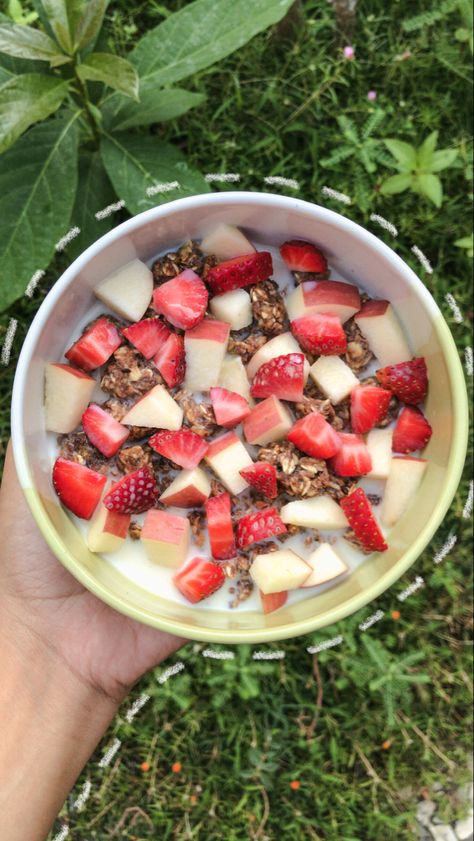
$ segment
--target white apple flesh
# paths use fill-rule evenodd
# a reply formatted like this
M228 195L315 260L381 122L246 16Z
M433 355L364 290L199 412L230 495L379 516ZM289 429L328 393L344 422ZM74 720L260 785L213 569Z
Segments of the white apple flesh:
M82 371L62 363L48 363L45 367L45 421L46 429L53 432L65 434L74 430L80 422L81 418L91 399L96 383L95 379Z
M307 281L299 284L296 288L285 300L286 307L290 321L314 313L329 313L337 315L343 324L360 309L360 295L356 286L344 282L334 281Z
M402 328L391 304L384 300L371 300L364 304L354 319L369 344L371 350L382 367L399 363L412 359L412 354Z
M393 526L400 518L407 509L421 483L427 464L427 460L409 457L393 457L390 470L385 488L381 511L381 522L388 527Z
M173 430L177 430L181 428L183 417L183 411L163 385L156 385L136 403L132 407L121 420L121 424Z
M206 318L195 328L185 332L184 342L185 346L186 362L185 388L193 392L208 391L212 387L217 385L220 371L227 349L230 330L230 324L218 320Z
M253 408L250 414L243 420L243 429L246 440L249 444L258 445L264 445L281 439L285 437L293 425L293 418L282 402L274 396L272 396L260 402Z
M251 302L249 294L243 289L235 289L220 295L216 295L210 301L210 308L213 315L218 319L229 324L232 330L239 330L251 324L253 318Z
M140 537L149 560L170 568L178 568L185 560L190 544L190 524L188 518L172 514L162 510L152 509L146 513Z
M297 500L288 503L281 508L280 515L282 522L306 528L334 530L348 527L349 523L341 507L328 495L322 495L313 498Z
M253 461L244 445L236 433L232 431L225 434L210 442L205 458L207 462L231 494L239 494L248 487L248 483L240 474L240 470L252 465Z
M250 568L250 574L257 587L265 594L274 593L299 588L311 573L311 568L304 560L291 550L287 549L258 555L254 560Z
M388 476L390 471L392 459L392 446L393 430L385 428L383 429L372 429L367 436L366 441L367 448L371 457L372 465L372 469L366 476L369 478L385 480Z
M114 552L121 548L124 543L127 536L131 519L131 515L109 510L102 504L100 504L91 521L89 531L87 537L87 544L90 551L98 553L105 553Z
M132 322L136 322L140 320L146 311L151 301L153 290L153 275L149 268L141 261L134 259L106 277L94 291L97 298L122 317Z
M320 356L310 368L310 374L315 383L324 393L329 398L332 403L337 404L344 400L359 383L359 381L349 366L338 356Z
M275 337L262 346L252 357L247 366L247 373L249 380L253 380L259 368L265 363L276 357L293 353L302 353L301 349L298 343L291 333L287 332L279 335ZM309 364L305 358L304 365L304 384L307 380L309 371Z
M214 254L220 261L224 261L255 252L255 248L238 228L232 225L225 223L219 223L216 227L205 236L201 242L200 247L201 251L205 254Z
M244 365L240 356L227 354L224 359L219 373L218 386L222 387L239 394L247 400L250 406L254 405L254 401L250 393L250 385Z
M347 572L348 567L335 551L329 543L321 543L313 552L307 560L308 565L312 568L311 573L301 586L304 588L322 585Z
M211 487L209 479L206 473L201 468L197 467L196 468L187 470L182 470L160 496L160 502L167 505L177 507L188 508L201 507L209 496L211 491Z

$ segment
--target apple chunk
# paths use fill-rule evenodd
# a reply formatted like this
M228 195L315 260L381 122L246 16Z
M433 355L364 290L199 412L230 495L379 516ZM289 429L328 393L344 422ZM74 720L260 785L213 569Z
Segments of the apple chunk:
M371 300L365 303L354 319L369 344L370 348L382 367L399 363L412 359L412 354L399 321L391 304L385 300Z
M329 398L332 403L337 404L347 397L356 386L359 385L359 381L350 368L344 361L337 356L320 356L310 368L310 374L315 383L324 393Z
M274 358L292 353L302 353L301 349L298 343L291 333L287 332L276 336L261 347L252 357L247 366L247 375L249 380L253 380L258 370L263 364L268 362ZM305 358L304 365L304 383L306 383L309 372L309 364Z
M45 424L47 430L58 433L70 433L80 422L83 414L90 400L96 384L96 380L82 371L62 363L48 363L45 367Z
M422 480L427 464L427 460L409 457L394 457L392 461L390 470L385 489L381 511L381 520L384 525L393 526L407 509Z
M185 345L186 365L185 388L193 392L208 391L212 387L217 385L220 371L226 352L229 338L230 324L214 319L206 318L194 329L186 331L184 341Z
M166 505L185 508L201 507L210 494L211 488L210 482L208 477L204 471L198 467L187 470L182 470L160 496L160 501Z
M139 259L134 259L106 277L95 290L95 296L122 317L132 322L136 322L140 320L149 306L153 291L153 275L149 268Z
M300 284L286 299L286 307L290 321L315 313L329 313L337 315L342 324L360 310L360 295L356 286L344 282L324 280L322 281L307 281Z
M249 294L244 289L240 288L213 297L210 302L210 307L211 311L216 318L229 324L232 330L239 330L251 324L253 318L251 302Z
M222 261L228 260L255 252L255 248L238 228L232 225L225 223L220 223L204 237L200 245L200 249L205 254L212 254Z
M335 551L329 543L321 543L314 551L307 560L308 565L313 569L308 577L301 586L304 588L321 585L347 572L348 567Z
M162 385L157 385L135 403L122 419L121 423L125 425L139 426L172 430L177 430L181 428L183 417L183 411L181 408Z
M297 500L287 503L281 508L280 515L283 522L306 528L334 530L335 529L347 528L349 524L345 515L341 507L328 495L323 495L312 498Z
M250 384L241 357L228 354L224 359L219 373L218 386L222 387L239 394L246 399L250 406L254 406L254 401L250 394Z
M264 445L284 438L292 427L293 423L293 419L289 412L281 401L273 395L260 402L255 406L247 417L243 420L243 429L244 435L248 443L253 444Z
M299 588L311 573L311 568L304 560L291 550L276 550L278 551L257 555L250 568L250 574L257 587L265 594L276 593L287 590Z
M92 552L101 553L105 553L117 551L123 544L127 536L131 519L131 515L109 510L102 504L98 508L91 522L87 538L87 543L88 547Z
M266 614L273 612L283 606L287 602L288 594L286 590L276 593L266 594L260 589L259 592L263 613Z
M368 478L381 479L387 479L389 474L392 460L392 446L393 430L384 428L385 429L372 429L367 436L366 443L372 462L372 468L370 472L366 474Z
M151 509L146 514L140 537L149 560L171 568L178 568L186 558L190 543L190 524L187 517L177 516L161 510Z
M206 454L205 459L231 494L239 494L248 487L248 483L240 474L241 470L252 465L253 461L244 445L235 432L231 431L220 436L209 443L209 448Z

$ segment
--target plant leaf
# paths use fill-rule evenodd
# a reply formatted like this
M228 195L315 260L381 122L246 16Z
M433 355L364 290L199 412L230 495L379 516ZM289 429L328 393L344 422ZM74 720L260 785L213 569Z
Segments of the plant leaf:
M416 149L408 143L395 139L384 139L384 143L397 162L398 168L404 171L411 171L415 170L417 162Z
M82 49L95 40L100 31L109 0L89 0L84 9L82 16L79 20L74 35L74 49Z
M115 200L116 195L111 183L104 169L99 152L84 149L79 154L78 185L76 198L71 217L71 226L76 226L80 228L80 232L67 247L67 253L70 258L74 259L91 244L114 226L115 220L113 215L108 216L101 220L95 219L95 213L105 208Z
M44 61L48 61L51 67L56 67L70 61L69 57L61 53L52 39L44 33L31 27L17 24L8 24L0 23L0 51L14 57Z
M430 169L431 173L440 171L451 166L458 156L458 151L455 149L442 149L434 152Z
M436 130L431 133L424 141L417 151L417 161L418 169L428 171L431 169L431 165L433 158L433 154L436 147L438 136L438 131Z
M84 4L84 0L41 0L45 12L48 18L49 24L59 44L67 53L72 54L74 47L73 34L76 28L78 21L82 15Z
M83 80L100 81L128 96L138 100L138 90L139 80L137 72L133 65L125 59L115 55L107 53L92 53L85 58L81 64L77 65L76 71L79 77Z
M35 271L46 268L54 253L57 241L67 232L76 191L78 131L75 124L80 113L77 111L67 119L54 119L34 127L3 155L0 176L0 216L2 223L0 230L0 312L21 295Z
M180 88L173 88L157 90L154 82L147 79L140 80L139 91L139 102L133 102L116 93L111 95L103 104L102 110L107 127L119 132L132 127L167 121L180 116L192 108L201 104L206 99L203 94L191 92Z
M163 142L156 137L123 133L118 137L105 136L101 145L101 153L105 168L119 197L124 200L130 213L135 214L161 203L189 195L209 192L210 188L202 175L189 167L183 155L177 148ZM168 184L175 181L179 183L179 187L147 195L147 190L162 184Z
M403 192L411 186L414 177L409 173L399 173L399 174L392 176L382 183L380 190L381 195L391 195Z
M418 192L424 195L439 208L442 204L442 185L440 179L436 175L429 173L420 173L416 178L414 184Z
M31 125L38 121L43 120L56 111L67 94L69 85L68 81L52 76L32 73L14 77L0 88L0 153L4 151Z

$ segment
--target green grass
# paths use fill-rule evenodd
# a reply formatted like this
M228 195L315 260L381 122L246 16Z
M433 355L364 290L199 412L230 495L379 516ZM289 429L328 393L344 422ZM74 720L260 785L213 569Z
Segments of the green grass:
M162 685L157 682L163 667L142 680L110 729L63 810L55 831L66 821L73 841L108 839L198 839L202 841L281 841L376 841L383 838L407 841L416 837L413 820L415 802L428 793L438 799L447 819L460 813L453 791L465 777L470 746L470 642L472 619L470 600L470 526L462 516L470 475L468 471L442 528L413 569L376 603L324 632L272 646L286 652L284 661L253 662L251 648L239 647L234 661L207 660L191 642L178 656L186 670ZM472 342L471 264L454 242L470 232L470 49L453 38L460 18L454 10L434 24L405 33L400 22L433 7L429 3L401 1L390 5L370 0L360 5L355 33L356 61L341 59L341 45L329 4L305 0L305 24L294 41L267 32L218 66L191 79L190 86L207 94L207 105L155 131L179 144L200 170L241 172L240 189L270 189L262 182L265 175L280 175L298 180L300 197L326 205L371 228L418 271L451 325L460 353ZM357 156L326 170L318 164L342 142L336 116L344 113L360 126L377 107L386 114L373 136L400 138L417 145L434 129L439 129L439 148L458 147L458 166L441 173L446 198L440 210L410 192L390 198L378 194L380 183L395 171L381 164L370 177ZM2 371L0 397L0 457L9 432L9 405L15 357L39 302L68 262L63 255L50 269L32 300L23 299L1 318L4 330L11 316L19 320L11 365ZM162 3L135 4L132 15L125 0L119 0L109 10L110 31L119 51L126 51L141 32L161 19ZM306 651L307 645L342 634L345 643L314 658ZM96 761L117 736L123 743L110 768L100 771ZM432 558L452 530L459 536L456 547L438 567ZM353 196L350 208L324 198L320 192L324 184ZM125 722L125 710L144 692L152 697L130 725ZM395 596L420 574L427 585L401 604ZM369 220L374 211L398 226L397 241ZM71 807L86 779L93 783L90 797L80 814ZM410 249L415 242L429 258L435 272L425 274ZM466 319L456 325L444 297L453 293ZM358 624L380 608L385 618L363 634ZM420 661L400 672L402 658L421 652ZM434 781L442 781L448 793L441 796L432 793ZM366 100L369 89L378 91L375 106ZM404 678L427 675L426 683L411 683ZM183 763L180 775L169 771L174 761ZM378 688L377 680L386 674L394 678ZM408 49L412 56L403 62L394 59ZM291 780L300 780L299 790L290 789ZM139 770L144 761L151 763L149 772ZM389 721L389 706L394 705L394 722ZM184 4L167 2L172 11Z

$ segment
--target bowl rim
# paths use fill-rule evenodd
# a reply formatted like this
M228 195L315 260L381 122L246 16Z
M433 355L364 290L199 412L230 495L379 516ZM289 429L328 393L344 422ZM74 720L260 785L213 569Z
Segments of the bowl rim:
M468 401L463 369L454 339L439 307L423 283L400 256L374 234L356 222L332 210L308 201L283 195L256 191L228 191L185 197L154 207L128 219L106 233L75 259L56 282L40 306L30 326L21 350L13 383L11 416L13 453L18 477L29 507L44 538L55 555L79 582L100 599L123 614L157 628L190 640L231 644L268 642L300 636L334 624L372 602L400 578L422 553L441 524L456 492L462 474L468 442ZM355 235L366 245L391 261L397 271L404 274L409 285L416 288L418 297L430 316L446 364L452 393L453 411L453 441L446 471L447 478L434 510L415 540L395 564L369 587L345 602L318 615L262 630L242 629L209 629L155 615L148 611L128 605L126 598L112 593L77 561L61 540L43 508L34 485L23 434L22 422L26 373L33 355L37 336L58 300L77 274L90 259L123 235L168 214L207 205L216 206L229 203L242 204L255 203L313 215Z

